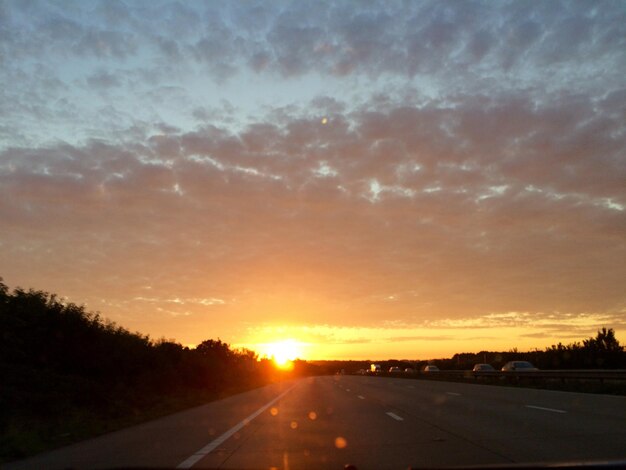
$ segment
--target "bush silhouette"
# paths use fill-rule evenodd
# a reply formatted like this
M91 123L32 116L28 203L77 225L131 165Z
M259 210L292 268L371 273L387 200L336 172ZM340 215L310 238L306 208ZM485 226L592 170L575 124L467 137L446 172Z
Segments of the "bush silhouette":
M152 340L147 336L129 331L76 304L63 302L55 295L42 291L17 288L11 292L0 277L0 373L4 379L0 391L0 435L14 437L0 441L0 458L16 458L53 444L55 435L76 434L71 423L101 422L94 432L106 430L118 419L126 422L134 416L150 414L152 409L169 410L199 403L226 393L261 385L274 378L266 361L260 361L252 351L232 349L225 341L208 339L192 350L173 341ZM21 444L19 439L30 433L30 444Z

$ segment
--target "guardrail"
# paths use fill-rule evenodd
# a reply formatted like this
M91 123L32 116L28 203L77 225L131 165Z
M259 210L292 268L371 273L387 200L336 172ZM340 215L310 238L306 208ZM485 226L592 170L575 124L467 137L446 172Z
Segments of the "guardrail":
M527 372L515 371L475 372L471 372L476 380L482 376L488 376L491 374L497 377L509 377L533 379L548 379L559 380L562 382L569 380L599 380L601 384L605 380L615 380L622 381L626 380L626 370L541 370L537 371L529 371Z
M605 380L614 381L626 381L626 370L550 370L528 371L524 372L518 371L478 371L476 372L468 370L442 370L435 372L430 372L418 371L411 373L402 372L396 373L389 373L387 372L375 374L381 376L415 378L438 379L471 380L478 381L482 379L525 380L557 380L563 382L570 380L586 381L597 380L602 384Z

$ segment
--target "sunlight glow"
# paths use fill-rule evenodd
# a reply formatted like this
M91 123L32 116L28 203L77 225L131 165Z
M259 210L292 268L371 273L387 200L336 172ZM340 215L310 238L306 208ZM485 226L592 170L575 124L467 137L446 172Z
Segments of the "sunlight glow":
M301 343L292 339L287 339L279 341L271 343L265 344L263 348L262 354L270 357L279 368L288 369L292 367L292 361L298 358L302 355L302 350Z
M507 351L514 345L521 351L528 351L561 342L565 344L593 335L600 326L617 322L619 315L595 314L564 314L557 312L500 311L477 316L461 318L442 318L417 324L386 321L375 327L349 326L335 326L324 324L265 326L248 329L248 337L233 347L253 350L262 358L273 359L276 365L287 364L291 357L309 361L322 360L397 357L404 359L424 359L450 357L459 351L476 352L484 350L486 342L495 350ZM388 304L400 303L407 293L390 292L380 299Z

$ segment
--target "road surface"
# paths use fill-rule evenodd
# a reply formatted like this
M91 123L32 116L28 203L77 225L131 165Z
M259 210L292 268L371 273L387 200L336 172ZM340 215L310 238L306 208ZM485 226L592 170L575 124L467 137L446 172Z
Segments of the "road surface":
M73 468L158 467L162 468L291 469L343 468L349 462L360 470L458 466L544 462L570 462L620 460L626 463L626 397L583 394L434 381L352 376L307 378L275 384L248 392L5 466L6 470Z

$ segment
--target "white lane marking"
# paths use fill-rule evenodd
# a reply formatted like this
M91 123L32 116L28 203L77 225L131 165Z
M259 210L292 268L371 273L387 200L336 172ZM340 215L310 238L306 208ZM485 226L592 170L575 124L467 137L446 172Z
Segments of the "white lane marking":
M238 431L279 400L293 389L296 386L294 385L273 399L246 418L220 436L179 464L176 468L179 469L186 469L190 468L200 460L217 448Z
M412 385L408 385L410 386L407 386L407 388L412 389L416 388Z
M350 389L346 389L347 392L350 392Z
M358 398L363 400L364 398L365 400L365 397L361 395L358 395Z
M398 421L402 421L405 420L401 417L392 412L387 412L386 414L392 418Z
M461 396L461 394L460 393L452 392L446 392L446 394L453 396Z
M527 408L536 409L540 410L553 412L557 413L561 413L563 414L568 412L566 411L557 409L542 407L531 405L525 405Z

